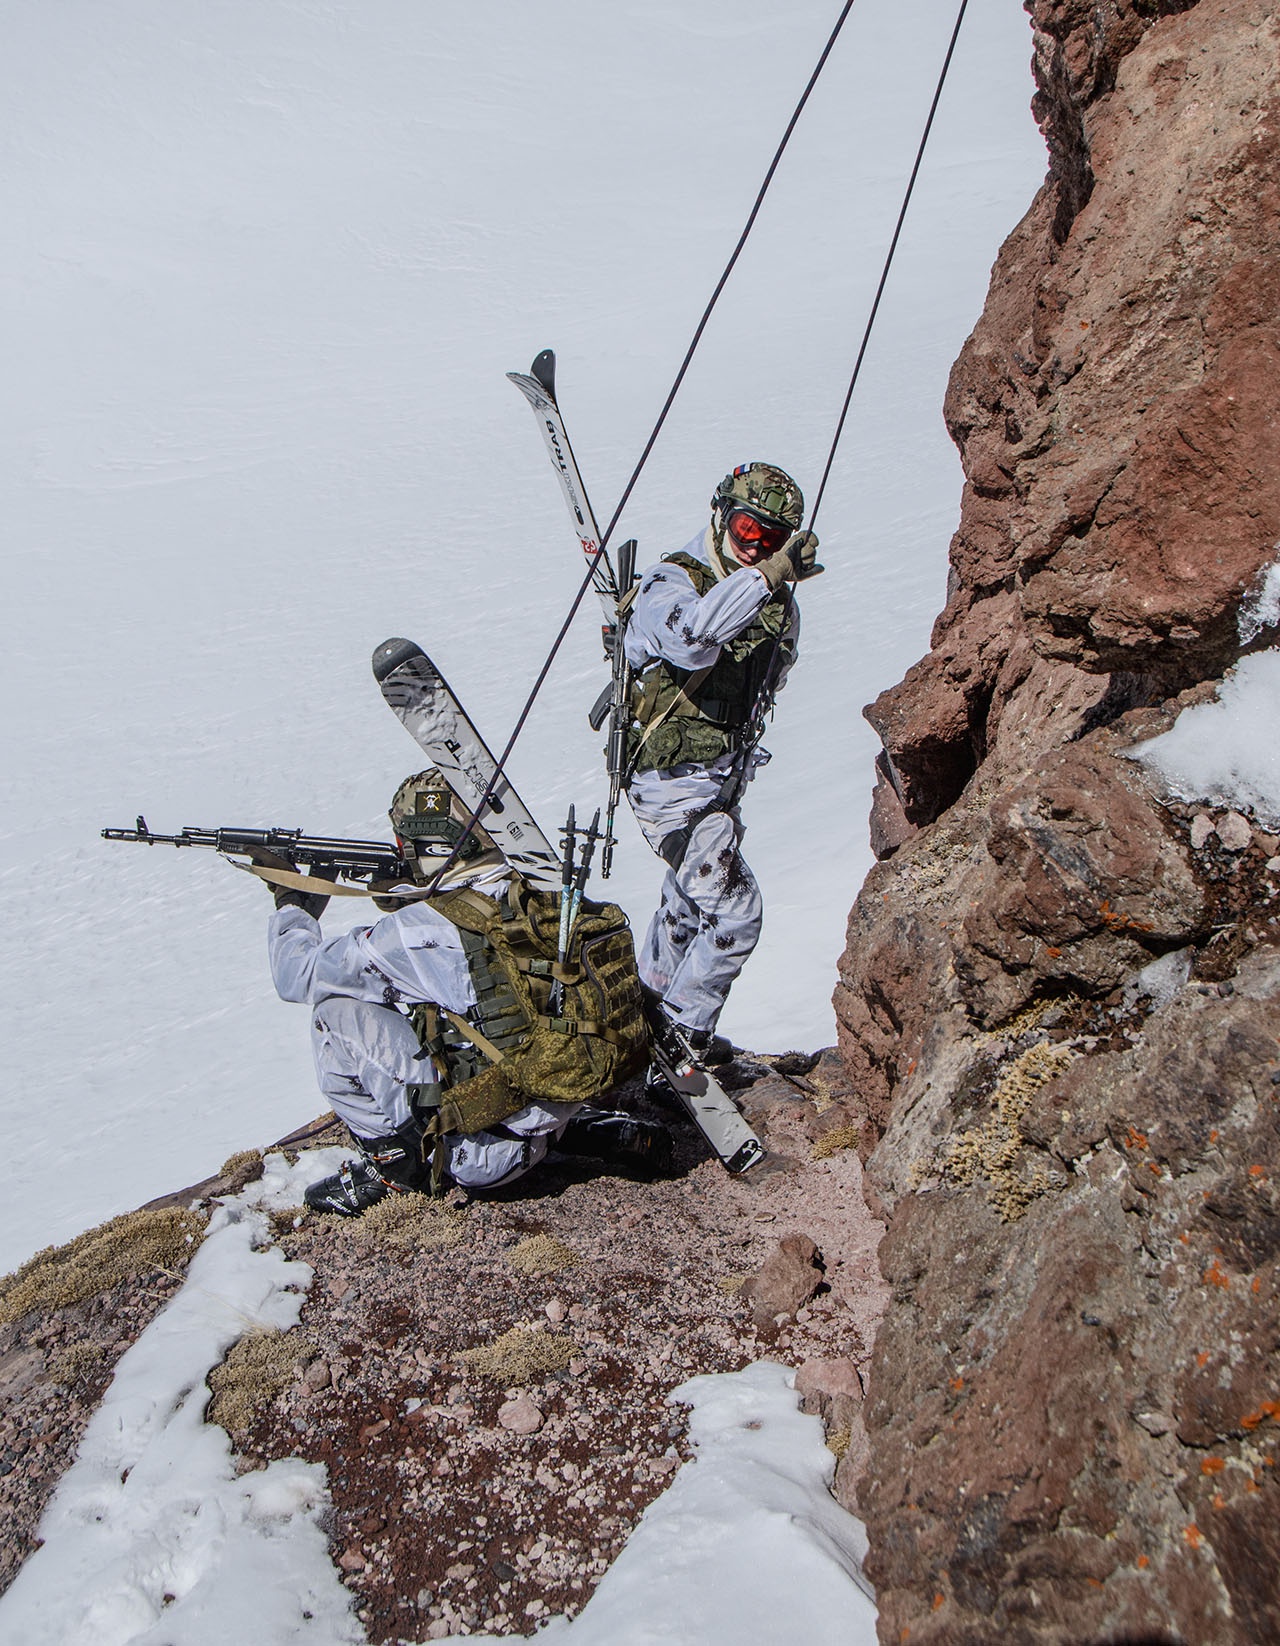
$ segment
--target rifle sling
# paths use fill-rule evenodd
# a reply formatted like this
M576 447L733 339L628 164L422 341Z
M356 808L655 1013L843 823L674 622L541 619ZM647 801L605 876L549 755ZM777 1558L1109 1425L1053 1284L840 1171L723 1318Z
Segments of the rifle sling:
M370 888L343 885L325 878L306 875L293 871L280 870L252 864L238 865L268 884L306 893L327 896L350 897L366 897L370 895Z

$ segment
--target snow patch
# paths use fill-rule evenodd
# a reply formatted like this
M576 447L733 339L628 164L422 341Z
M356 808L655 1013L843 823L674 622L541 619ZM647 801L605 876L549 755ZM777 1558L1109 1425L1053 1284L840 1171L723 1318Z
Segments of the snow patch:
M765 1361L736 1373L695 1377L672 1392L671 1401L691 1404L690 1437L698 1456L682 1469L667 1492L651 1504L622 1552L576 1620L553 1619L536 1637L547 1646L775 1646L784 1641L804 1641L806 1646L876 1646L876 1607L861 1567L867 1546L865 1529L829 1495L836 1460L824 1444L821 1420L801 1413L793 1390L794 1372Z
M1259 585L1245 599L1238 615L1238 631L1242 645L1248 645L1262 630L1280 627L1280 557L1264 571ZM1280 544L1276 544L1277 552L1280 556Z
M1216 700L1184 710L1171 730L1141 745L1131 756L1158 772L1173 793L1186 801L1205 800L1217 805L1249 808L1266 828L1280 828L1280 745L1274 733L1280 712L1280 651L1273 648L1241 659L1224 678ZM1280 602L1280 572L1276 580L1276 598Z
M0 1637L27 1646L223 1646L227 1640L343 1646L365 1639L331 1563L319 1519L328 1502L324 1467L289 1458L238 1477L227 1433L203 1420L210 1393L206 1375L246 1331L296 1326L313 1270L270 1246L270 1224L258 1206L294 1205L318 1165L315 1152L293 1167L271 1155L264 1180L217 1208L181 1289L125 1354L38 1529L43 1542L0 1601Z

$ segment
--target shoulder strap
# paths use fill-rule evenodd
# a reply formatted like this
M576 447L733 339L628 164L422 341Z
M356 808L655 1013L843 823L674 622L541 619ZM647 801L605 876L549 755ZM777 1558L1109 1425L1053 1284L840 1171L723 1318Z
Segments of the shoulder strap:
M462 888L427 899L428 904L452 923L462 929L484 935L501 910L494 899L471 888Z

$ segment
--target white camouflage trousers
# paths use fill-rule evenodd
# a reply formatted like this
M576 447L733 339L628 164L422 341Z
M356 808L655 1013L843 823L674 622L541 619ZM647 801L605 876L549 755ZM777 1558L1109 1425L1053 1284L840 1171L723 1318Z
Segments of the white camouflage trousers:
M762 924L762 903L757 881L739 851L744 826L736 812L714 811L702 818L693 828L683 860L675 871L668 867L658 908L650 923L637 963L642 982L661 996L672 1018L691 1029L713 1029L732 985L758 941ZM659 844L647 827L651 845Z
M412 1119L406 1087L430 1079L432 1065L421 1058L419 1043L406 1017L393 1008L344 996L332 996L312 1006L312 1047L320 1090L357 1140L376 1143ZM517 1178L544 1159L550 1143L577 1111L579 1104L533 1102L507 1119L502 1127L514 1137L482 1132L447 1137L447 1173L454 1182L466 1188L491 1188Z

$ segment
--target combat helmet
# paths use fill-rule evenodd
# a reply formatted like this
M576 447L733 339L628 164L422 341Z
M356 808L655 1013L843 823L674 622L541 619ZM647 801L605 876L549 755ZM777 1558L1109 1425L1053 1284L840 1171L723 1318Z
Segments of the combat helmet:
M396 791L389 809L389 816L397 839L415 855L447 856L461 839L470 812L455 795L437 769L432 767L405 779ZM477 822L472 828L458 855L458 860L464 862L494 847L494 841Z
M791 532L801 529L804 516L804 499L799 486L787 473L776 466L760 462L752 462L733 469L718 485L710 505L723 516L734 507L744 508L763 522L787 526Z

